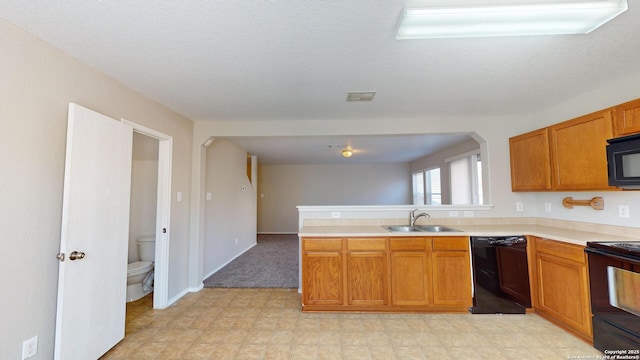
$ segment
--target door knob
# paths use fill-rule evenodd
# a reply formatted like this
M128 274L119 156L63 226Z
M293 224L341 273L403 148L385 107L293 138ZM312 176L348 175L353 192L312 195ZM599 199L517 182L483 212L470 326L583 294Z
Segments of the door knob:
M69 257L69 260L83 259L85 257L85 253L83 252L74 251L70 253L68 259Z

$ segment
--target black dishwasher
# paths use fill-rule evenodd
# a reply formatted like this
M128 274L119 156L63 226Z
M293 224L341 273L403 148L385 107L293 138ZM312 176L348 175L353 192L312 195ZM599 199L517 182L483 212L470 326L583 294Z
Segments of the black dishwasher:
M527 241L525 236L503 236L501 237L471 237L472 261L474 285L473 306L468 310L473 314L524 314L527 307L531 306L527 254Z

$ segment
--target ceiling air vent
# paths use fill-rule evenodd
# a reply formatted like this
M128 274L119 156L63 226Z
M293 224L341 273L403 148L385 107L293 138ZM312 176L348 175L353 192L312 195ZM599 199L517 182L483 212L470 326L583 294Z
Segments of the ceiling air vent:
M355 102L372 101L376 93L375 91L369 91L365 92L348 92L347 95L347 102Z

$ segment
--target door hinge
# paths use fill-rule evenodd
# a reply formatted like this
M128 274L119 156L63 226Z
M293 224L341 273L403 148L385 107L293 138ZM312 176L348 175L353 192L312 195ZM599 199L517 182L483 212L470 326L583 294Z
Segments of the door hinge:
M63 253L58 253L56 256L57 259L62 262L65 260L65 254Z

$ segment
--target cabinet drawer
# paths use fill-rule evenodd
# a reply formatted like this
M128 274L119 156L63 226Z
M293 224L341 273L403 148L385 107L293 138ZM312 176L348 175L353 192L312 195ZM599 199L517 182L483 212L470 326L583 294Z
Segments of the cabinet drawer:
M569 244L551 240L536 238L536 250L541 253L545 253L569 260L575 261L581 263L585 263L584 247L579 245Z
M303 251L338 251L342 250L342 239L338 238L303 238Z
M394 237L389 239L390 249L391 251L398 250L425 250L428 248L427 243L427 239L423 238L410 237L404 238L398 238Z
M466 237L434 237L433 240L433 250L469 250L469 239Z
M347 242L347 250L357 251L386 250L386 238L351 238L346 240Z

